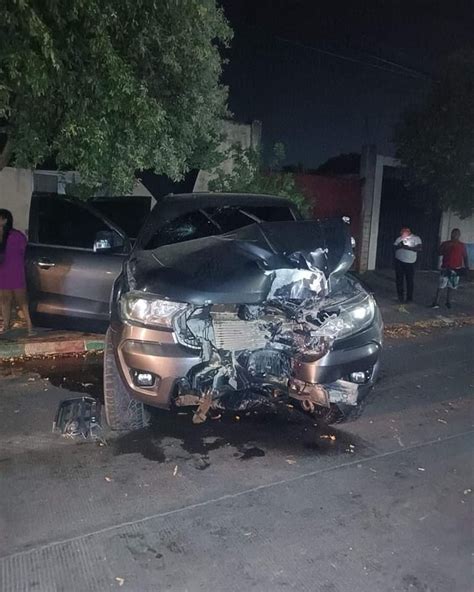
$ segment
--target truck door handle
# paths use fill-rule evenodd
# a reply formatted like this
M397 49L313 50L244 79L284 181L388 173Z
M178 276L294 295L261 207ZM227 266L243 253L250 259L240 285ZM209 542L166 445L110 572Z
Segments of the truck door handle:
M55 263L54 263L48 259L47 259L42 258L37 261L38 268L39 267L43 269L48 269L54 267L55 267Z

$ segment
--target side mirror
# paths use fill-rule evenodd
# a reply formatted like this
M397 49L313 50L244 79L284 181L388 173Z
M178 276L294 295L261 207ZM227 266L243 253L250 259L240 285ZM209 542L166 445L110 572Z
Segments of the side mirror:
M122 252L125 246L125 242L123 238L116 232L112 230L104 230L96 233L93 246L93 251L99 253L113 253Z
M95 252L104 252L111 251L112 247L108 239L97 239L94 241L93 250Z

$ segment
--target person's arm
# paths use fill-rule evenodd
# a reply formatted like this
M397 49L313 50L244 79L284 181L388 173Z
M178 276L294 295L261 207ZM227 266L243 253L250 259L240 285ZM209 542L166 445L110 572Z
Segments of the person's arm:
M468 257L466 245L464 244L463 257L464 267L468 272L469 270L469 259Z
M412 247L408 246L404 246L403 248L405 248L407 250L415 252L421 252L422 250L422 244L420 243Z
M13 247L16 252L20 260L25 260L25 255L27 244L27 240L24 234L20 232L15 232L14 236L14 240Z
M401 237L398 237L395 241L393 245L394 250L395 252L400 249L404 248Z
M402 248L409 251L416 252L421 252L422 250L422 243L420 239L414 246L402 245L401 248Z

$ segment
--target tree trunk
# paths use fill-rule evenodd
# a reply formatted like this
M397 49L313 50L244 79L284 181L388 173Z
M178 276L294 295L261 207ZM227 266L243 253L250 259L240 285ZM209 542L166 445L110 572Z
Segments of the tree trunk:
M0 154L0 171L8 165L12 152L12 145L11 136L8 136L5 144Z

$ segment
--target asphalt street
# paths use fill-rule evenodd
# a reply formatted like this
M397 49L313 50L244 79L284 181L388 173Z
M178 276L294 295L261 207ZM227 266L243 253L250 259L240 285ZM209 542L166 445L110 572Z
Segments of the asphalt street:
M0 384L0 591L5 592L97 592L106 590L196 592L296 591L327 592L471 592L473 588L473 405L473 328L439 330L429 335L386 343L383 376L364 415L356 422L331 428L315 425L312 419L286 406L277 413L225 416L195 427L189 415L156 414L150 429L108 440L107 446L67 440L50 432L58 401L85 392L100 397L100 359L60 360L4 368Z

